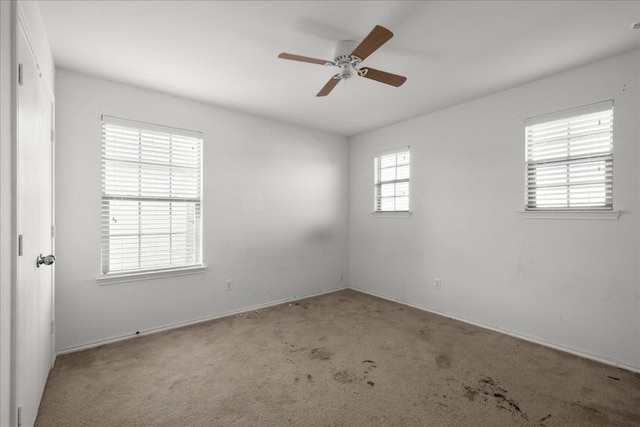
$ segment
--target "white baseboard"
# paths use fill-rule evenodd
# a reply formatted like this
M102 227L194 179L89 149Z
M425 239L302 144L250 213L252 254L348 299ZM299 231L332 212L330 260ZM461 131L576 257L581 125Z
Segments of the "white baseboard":
M434 314L452 319L513 337L568 353L591 360L637 373L640 373L640 367L631 366L605 357L593 355L577 350L535 338L513 331L503 329L453 315L429 308L405 302L380 294L366 290L350 285L349 289L394 302Z
M286 303L319 296L344 290L349 288L346 287L338 288L326 291L288 298L247 307L197 319L181 322L141 331L138 333L133 333L114 337L75 346L68 347L56 350L55 356L70 353L76 352L93 348L103 345L131 339L138 337L152 334L183 327L212 320L230 316L241 313L253 311Z

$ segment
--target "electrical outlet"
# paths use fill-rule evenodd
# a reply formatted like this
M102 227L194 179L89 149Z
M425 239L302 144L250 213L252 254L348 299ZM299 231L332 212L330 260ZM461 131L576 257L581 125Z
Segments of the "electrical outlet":
M228 291L232 290L232 281L231 279L227 279L226 282L226 290Z
M436 289L441 289L441 280L438 278L437 277L434 281L434 285Z

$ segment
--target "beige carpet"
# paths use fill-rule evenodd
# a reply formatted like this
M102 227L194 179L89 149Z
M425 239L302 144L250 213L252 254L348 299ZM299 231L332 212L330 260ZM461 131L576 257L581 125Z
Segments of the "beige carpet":
M488 426L542 425L547 426L640 426L640 375L635 374L364 294L349 290L143 337L59 357L47 383L36 426L367 426L371 425Z

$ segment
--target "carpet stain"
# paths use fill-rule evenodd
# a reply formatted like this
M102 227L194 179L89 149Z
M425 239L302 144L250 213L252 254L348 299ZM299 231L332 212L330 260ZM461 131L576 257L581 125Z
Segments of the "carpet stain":
M431 331L422 329L422 330L419 331L419 336L424 339L427 340L429 340L431 337Z
M491 386L495 386L495 384L492 378L488 377L481 379L478 381L481 383L487 384Z
M578 402L571 403L572 405L573 406L581 408L586 411L596 414L600 414L602 413L598 410L592 407L582 404L578 401Z
M367 363L368 365L369 366L365 367L364 374L366 377L370 370L373 370L373 368L376 368L375 361L366 359L368 360L363 360L362 363Z
M445 354L439 354L435 359L437 366L442 369L447 369L451 368L451 357Z
M486 397L493 398L497 408L506 410L527 420L528 420L528 415L522 411L517 402L507 396L508 391L496 385L494 380L490 377L485 377L478 380L479 387L465 386L463 396L472 401L477 394L481 394L487 401Z
M172 390L182 382L183 381L179 379L175 381L174 381L170 387L169 386L169 390Z
M500 400L499 401L497 405L497 407L505 409L509 409L503 405L505 405L505 403L509 407L513 409L517 412L521 414L524 418L528 417L524 414L523 414L519 406L516 402L511 399L507 398L504 394L500 393L494 393L494 397L495 397Z
M323 347L319 347L321 348L315 348L311 349L310 354L310 358L312 359L323 360L330 360L334 353L331 351Z
M465 386L465 391L463 395L465 397L471 402L472 401L474 401L475 397L476 396L478 392L468 386Z
M541 423L552 417L551 413L550 415L549 413L548 415L540 419L539 422L541 422Z
M620 380L620 378L611 376L606 376L609 378L613 380L618 381Z
M371 386L374 386L375 384L375 383L371 381L367 381L367 384Z
M352 382L353 381L355 377L352 375L346 370L341 370L343 371L336 372L333 376L334 380L338 382L343 384Z

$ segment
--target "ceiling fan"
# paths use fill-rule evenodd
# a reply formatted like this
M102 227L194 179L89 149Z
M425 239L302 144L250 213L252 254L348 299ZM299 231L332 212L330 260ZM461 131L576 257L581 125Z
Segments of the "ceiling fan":
M334 60L332 61L286 53L281 53L278 57L284 59L336 67L340 69L339 73L334 75L317 94L316 96L326 96L333 90L340 80L347 80L356 75L397 87L401 86L406 81L406 77L382 71L368 67L360 67L361 62L374 52L390 39L393 37L393 33L389 30L377 24L370 33L359 43L350 40L340 41L336 44L334 52Z

